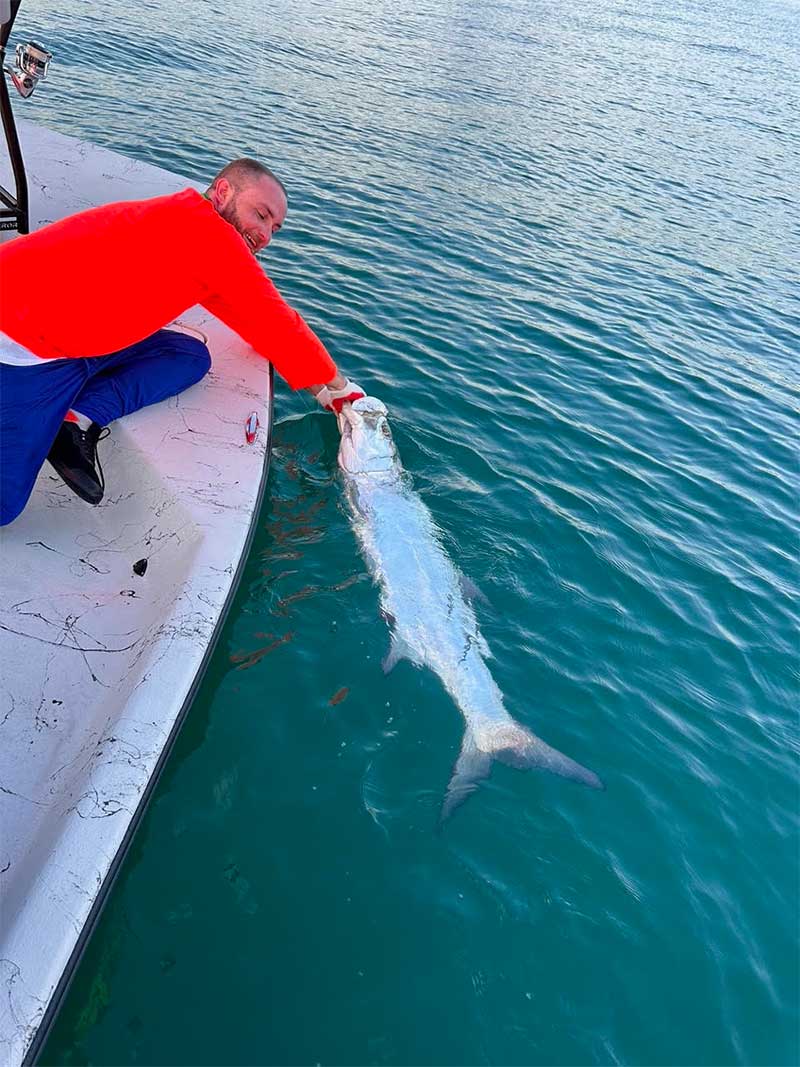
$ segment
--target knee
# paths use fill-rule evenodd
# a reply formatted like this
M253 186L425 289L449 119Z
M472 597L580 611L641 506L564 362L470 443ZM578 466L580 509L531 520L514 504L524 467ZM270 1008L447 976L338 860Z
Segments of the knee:
M211 366L211 356L208 348L203 342L196 338L182 334L175 334L175 354L182 362L186 370L187 379L191 385L201 380L208 372Z
M0 501L0 528L8 525L16 519L22 512L27 502L27 498L24 500L13 500L10 505L4 500Z

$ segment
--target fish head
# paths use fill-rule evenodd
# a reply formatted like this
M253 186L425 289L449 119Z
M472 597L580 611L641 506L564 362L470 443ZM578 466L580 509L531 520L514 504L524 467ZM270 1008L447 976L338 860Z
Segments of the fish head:
M347 475L385 475L400 472L400 462L389 425L386 406L375 397L364 396L349 404L344 404L338 418L341 437L338 458L339 466Z

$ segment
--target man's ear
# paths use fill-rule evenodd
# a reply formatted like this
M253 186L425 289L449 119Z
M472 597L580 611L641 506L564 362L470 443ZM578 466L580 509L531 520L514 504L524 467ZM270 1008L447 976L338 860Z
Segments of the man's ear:
M233 193L233 189L229 181L225 178L218 178L212 186L210 192L210 197L215 209L224 208L230 200Z

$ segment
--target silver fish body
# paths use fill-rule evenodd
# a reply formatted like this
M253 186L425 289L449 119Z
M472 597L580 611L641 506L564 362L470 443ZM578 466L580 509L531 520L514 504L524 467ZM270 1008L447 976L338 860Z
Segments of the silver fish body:
M491 654L479 629L472 601L476 591L458 571L443 546L431 513L413 490L401 466L382 402L367 396L344 408L338 420L342 435L339 456L356 533L367 565L380 590L382 613L392 628L391 648L383 664L387 672L403 657L436 672L461 712L467 728L442 809L443 820L489 775L492 759L523 769L539 766L594 788L604 788L598 776L544 743L510 716L485 660Z

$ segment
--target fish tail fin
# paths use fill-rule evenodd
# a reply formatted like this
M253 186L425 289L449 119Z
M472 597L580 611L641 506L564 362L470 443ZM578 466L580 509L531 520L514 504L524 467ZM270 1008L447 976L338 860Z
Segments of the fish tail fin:
M473 732L468 728L464 736L461 750L448 785L440 814L439 823L440 827L446 822L457 808L477 789L480 782L488 777L491 769L492 755L478 748Z
M594 789L605 790L605 785L597 774L550 746L524 727L516 722L498 732L497 745L493 750L493 758L521 770L542 769L580 783Z
M521 770L542 769L595 789L604 790L606 786L595 773L548 745L520 724L513 722L504 725L491 735L491 748L479 748L473 731L468 728L448 786L440 815L440 827L466 799L477 789L480 782L489 776L492 761L497 760Z

